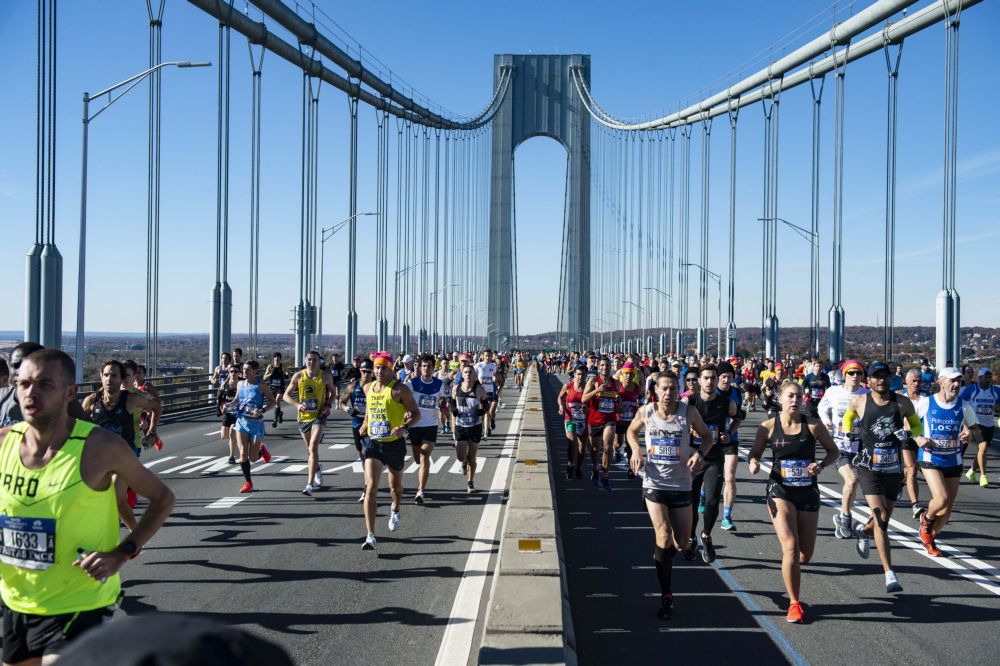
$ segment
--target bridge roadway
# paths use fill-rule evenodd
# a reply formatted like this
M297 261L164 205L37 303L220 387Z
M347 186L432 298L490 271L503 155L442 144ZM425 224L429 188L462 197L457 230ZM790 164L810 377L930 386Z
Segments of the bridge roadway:
M822 474L823 498L815 557L803 570L802 595L810 625L791 625L785 622L787 603L780 571L780 549L762 499L767 474L764 469L754 478L746 470L744 447L737 479L736 532L712 531L718 558L714 566L674 559L675 619L666 623L655 618L659 594L652 558L653 536L641 499L638 481L628 482L624 465L611 472L614 492L599 491L586 479L566 482L561 476L567 460L561 422L553 407L559 384L566 376L543 376L543 395L550 446L554 446L554 483L579 664L637 663L722 663L728 658L737 663L894 663L923 664L995 662L997 650L996 623L1000 618L1000 522L1000 492L996 485L984 490L963 480L953 518L940 544L948 557L931 559L919 544L907 501L894 518L893 565L906 591L894 597L885 593L881 566L874 550L866 562L855 553L853 540L835 540L831 519L839 502L839 476L831 469ZM741 439L749 444L762 415L756 411L741 430ZM921 481L921 500L930 496ZM995 450L993 467L1000 476Z
M220 421L213 415L176 420L158 429L165 444L161 453L143 455L143 462L170 486L177 498L174 513L138 559L125 568L123 614L166 611L204 617L247 628L284 646L299 665L383 663L434 664L462 579L483 581L483 603L473 595L465 599L469 610L452 628L467 629L468 617L481 617L491 578L465 571L472 547L491 553L488 572L494 571L496 546L487 524L486 539L476 535L491 493L495 506L509 484L509 474L494 481L504 446L516 443L509 430L518 420L518 393L508 392L495 434L480 450L476 494L468 494L452 447L443 444L435 452L425 506L413 505L416 476L408 456L405 470L401 528L392 534L387 530L388 489L379 493L378 555L360 549L365 533L361 505L356 503L363 483L346 414L338 411L331 420L321 452L325 487L311 498L300 494L305 484L305 449L293 420L267 429L266 442L274 458L270 464L256 463L253 473L255 492L241 496L240 468L227 465L228 452L217 434ZM481 628L478 622L468 639L477 655Z

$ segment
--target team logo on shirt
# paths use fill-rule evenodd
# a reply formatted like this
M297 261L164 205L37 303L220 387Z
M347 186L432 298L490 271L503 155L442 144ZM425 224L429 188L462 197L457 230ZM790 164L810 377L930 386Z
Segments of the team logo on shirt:
M881 416L874 422L870 428L870 432L879 440L885 440L897 430L892 416Z

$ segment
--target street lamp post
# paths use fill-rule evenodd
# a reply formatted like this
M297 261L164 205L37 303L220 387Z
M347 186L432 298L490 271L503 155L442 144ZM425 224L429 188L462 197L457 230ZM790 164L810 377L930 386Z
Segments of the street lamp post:
M667 299L668 303L672 304L672 296L669 294L656 287L649 286L642 288L645 290L651 290L656 292ZM663 354L665 345L664 335L661 331L659 338L659 350L660 354ZM670 332L672 338L672 329Z
M319 306L318 319L318 329L319 347L321 355L325 354L325 348L323 342L323 324L324 282L325 246L325 242L330 239L341 229L349 223L359 217L366 216L379 216L378 212L365 212L361 213L357 213L327 228L321 230L321 258Z
M817 357L819 353L819 308L817 295L818 291L818 266L816 258L818 254L818 235L811 230L800 226L780 217L764 217L756 219L761 222L775 221L784 224L810 243L811 247L810 288L810 314L812 330L812 346ZM772 358L778 358L778 319L776 313L770 313L770 321L767 327L765 342L771 348L765 350L766 355Z
M438 294L447 290L448 288L457 287L459 283L453 283L439 288L430 294L434 316L431 335L431 351L436 351L439 342L438 337L438 319L437 296Z
M647 311L643 307L637 304L630 300L623 300L622 303L631 305L640 311L640 323L642 320L642 315ZM641 324L641 332L639 340L642 341L644 337L645 330L644 329L644 325ZM623 344L625 339L624 332L623 330Z
M428 264L433 264L433 261L427 261L425 262L417 262L395 272L394 279L394 300L393 323L394 337L398 337L400 348L403 349L403 342L402 338L398 336L398 319L399 297L399 278L406 273L416 267Z
M712 278L716 281L718 288L718 309L717 332L717 358L721 358L722 354L721 331L721 276L696 263L685 263L681 266L688 266L698 268L705 274Z
M75 352L76 376L75 381L81 384L84 368L84 351L86 254L87 204L89 129L89 124L108 108L147 77L162 68L170 66L181 68L207 67L212 65L208 62L168 61L157 65L103 90L93 95L83 92L83 114L81 192L80 231L78 254L78 285ZM105 106L90 116L90 102L106 95L110 94L124 86L128 86L117 95L111 96Z

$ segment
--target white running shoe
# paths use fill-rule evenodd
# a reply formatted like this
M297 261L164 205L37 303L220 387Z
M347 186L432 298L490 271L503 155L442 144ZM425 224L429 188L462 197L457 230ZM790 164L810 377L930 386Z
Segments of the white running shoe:
M398 529L400 525L400 516L398 511L394 511L390 510L390 517L388 523L388 527L390 531L394 531Z
M423 491L417 491L414 499L415 503L419 505L423 505L425 500Z
M361 503L365 502L366 497L366 493L363 491L360 495L358 499L356 501L357 503Z
M363 544L362 549L365 550L375 550L377 544L376 539L374 534L368 534Z
M307 484L303 490L302 489L302 494L308 496L312 496L314 488L311 484Z
M322 470L317 469L313 476L313 481L312 485L317 489L321 487L323 482L322 481Z

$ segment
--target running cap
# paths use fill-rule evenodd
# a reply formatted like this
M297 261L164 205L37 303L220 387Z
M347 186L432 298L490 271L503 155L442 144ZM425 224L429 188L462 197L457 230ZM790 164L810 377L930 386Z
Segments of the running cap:
M774 368L776 370L781 369L783 370L785 366L784 365L784 364L780 362L776 362L778 363L775 363Z
M978 373L978 377L982 377L988 374L992 374L991 369L988 367L983 367L979 369Z
M470 354L466 353L461 353L458 357L459 362L460 361L467 361L471 362L472 358Z
M724 362L719 364L716 368L717 374L720 375L727 373L735 375L735 371L732 365L728 362Z
M621 368L622 372L626 372L631 373L635 371L635 367L632 361L626 361Z
M373 370L373 362L370 360L362 360L358 369L363 370Z
M953 379L958 378L962 376L960 370L954 367L945 367L940 370L938 374L938 379Z
M406 354L403 358L403 362L404 364L408 364L413 363L414 359L412 355L408 354Z
M879 372L883 372L891 374L892 372L888 365L881 361L875 361L869 365L867 373L869 376L873 376Z
M846 374L850 369L859 370L864 372L864 368L862 364L859 360L853 359L849 359L844 361L841 365L840 370L842 374Z
M384 351L372 353L371 359L374 366L382 365L391 367L393 364L393 358L391 354Z
M454 370L458 368L459 366L459 362L457 361L450 361L449 364L449 368L450 370Z

